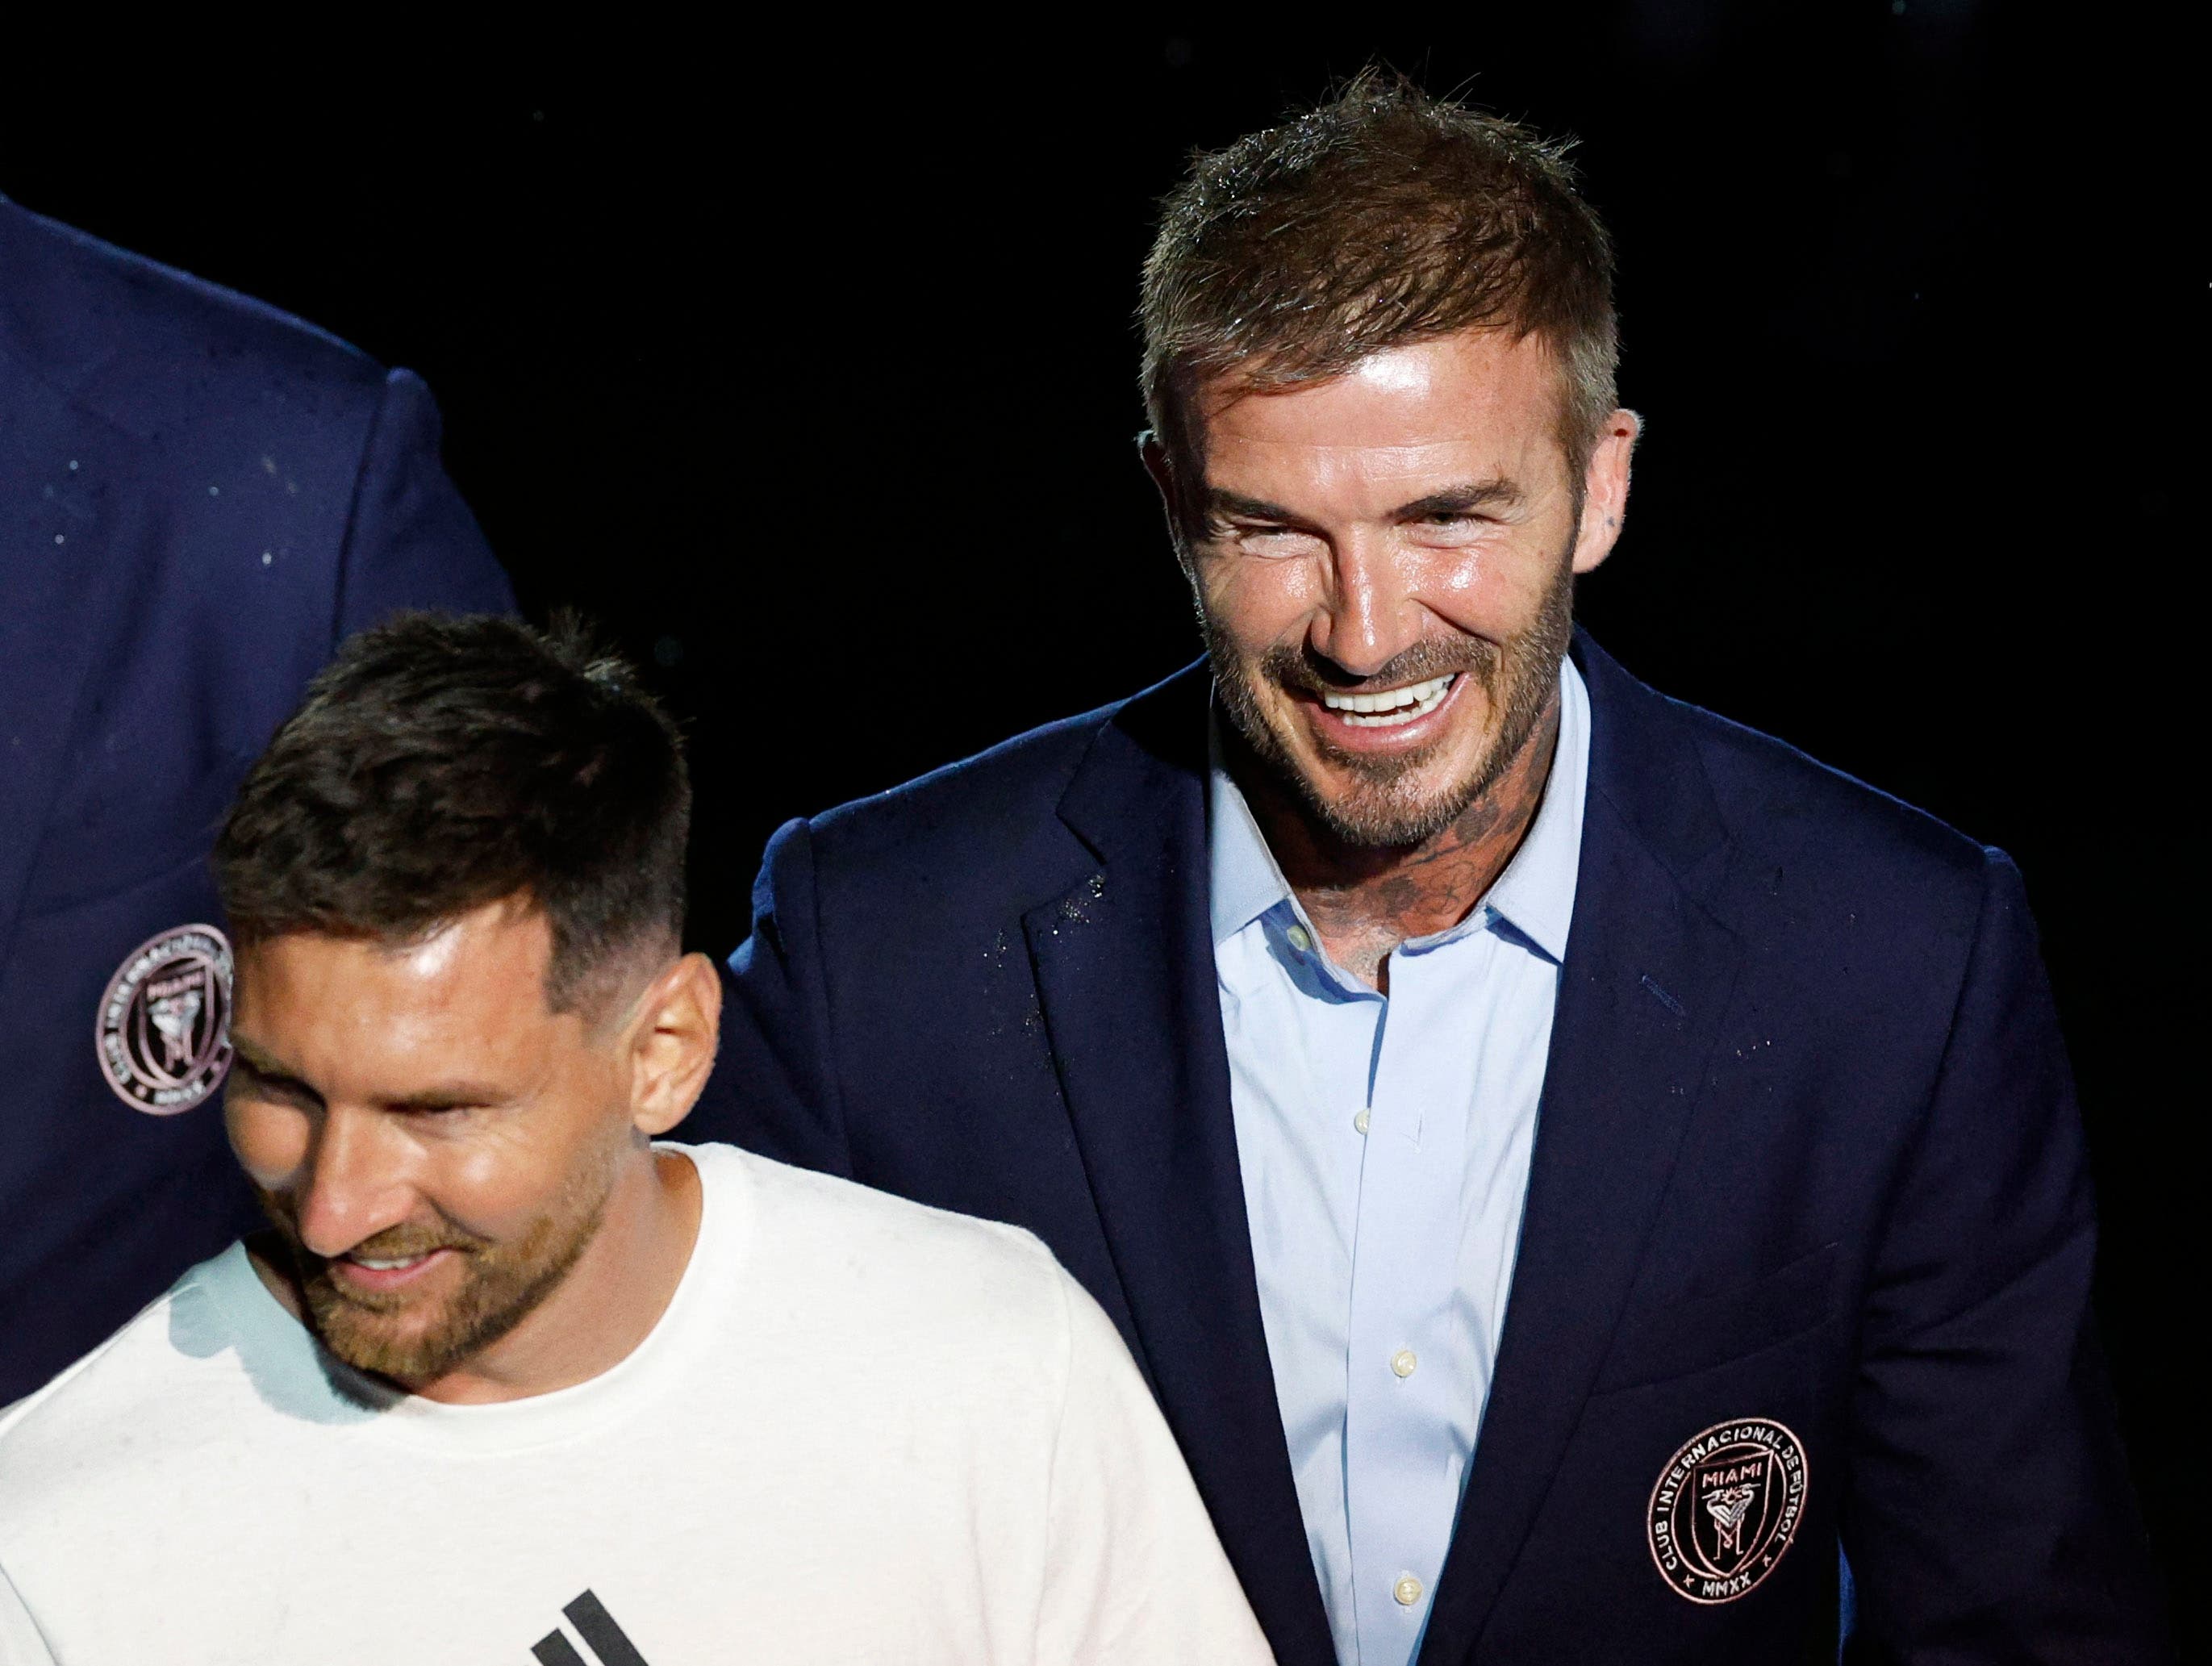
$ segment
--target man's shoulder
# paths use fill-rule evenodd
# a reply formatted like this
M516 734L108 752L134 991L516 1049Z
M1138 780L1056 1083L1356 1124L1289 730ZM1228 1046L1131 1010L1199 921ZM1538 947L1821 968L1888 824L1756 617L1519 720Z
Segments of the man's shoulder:
M1816 833L1832 855L1959 874L1978 873L1985 857L1984 846L1939 817L1771 734L1698 708L1681 708L1696 736L1702 761L1733 835L1756 842L1795 842L1803 833Z
M191 1404L203 1381L228 1377L227 1320L213 1287L234 1250L192 1268L103 1343L28 1396L0 1412L0 1541L65 1503L100 1492L105 1476L150 1470L161 1448L191 1443Z
M808 1324L875 1339L871 1347L919 1347L935 1355L951 1350L963 1357L1057 1358L1066 1351L1071 1282L1044 1243L1021 1228L938 1209L848 1180L787 1164L728 1145L694 1147L714 1162L742 1169L756 1252L768 1256L772 1274L758 1281L757 1292L784 1310L804 1309Z
M1593 785L1631 800L1681 793L1689 761L1728 842L1736 887L1784 899L1808 886L1847 887L1912 899L1920 909L1953 898L1970 909L1979 894L1991 853L1982 844L1936 816L1765 732L1645 687L1608 662L1592 680L1606 688L1630 733L1613 746L1613 765ZM1633 801L1622 805L1632 823L1644 806Z
M915 836L955 836L969 824L1050 814L1099 733L1127 703L1125 700L1040 726L884 792L843 804L811 818L810 825L817 847L859 854L878 848L897 848Z
M1033 860L1056 873L1066 865L1072 836L1056 812L1069 788L1109 736L1131 743L1115 751L1122 766L1150 770L1185 770L1186 762L1164 754L1176 751L1203 763L1206 679L1203 664L1189 666L1133 696L1028 731L881 793L854 800L811 818L805 825L818 869L877 879L895 876L933 881L1008 883L1018 889ZM1188 731L1179 750L1156 745L1155 731ZM978 838L988 839L991 860L977 862Z
M100 419L141 437L191 438L188 425L233 411L283 423L365 424L380 398L386 372L375 360L327 331L258 300L118 247L0 198L0 264L9 275L0 304L0 355Z

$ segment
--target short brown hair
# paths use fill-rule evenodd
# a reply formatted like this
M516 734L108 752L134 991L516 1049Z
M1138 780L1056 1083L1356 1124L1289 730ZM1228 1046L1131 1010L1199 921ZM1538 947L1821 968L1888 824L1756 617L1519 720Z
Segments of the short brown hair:
M244 779L213 856L228 925L242 945L298 931L404 942L482 904L522 895L547 915L553 941L545 994L556 1012L595 1004L634 958L680 947L690 791L678 731L621 660L594 648L574 622L542 632L508 617L404 614L346 641Z
M1174 467L1196 461L1191 398L1201 382L1233 374L1245 388L1263 392L1330 379L1378 350L1482 325L1540 336L1564 374L1559 435L1571 467L1580 471L1616 403L1617 337L1610 243L1601 221L1579 193L1565 143L1546 141L1518 124L1427 95L1404 76L1370 67L1322 107L1193 159L1188 176L1168 197L1142 278L1143 388L1150 420ZM1195 489L1195 468L1179 482L1178 494Z

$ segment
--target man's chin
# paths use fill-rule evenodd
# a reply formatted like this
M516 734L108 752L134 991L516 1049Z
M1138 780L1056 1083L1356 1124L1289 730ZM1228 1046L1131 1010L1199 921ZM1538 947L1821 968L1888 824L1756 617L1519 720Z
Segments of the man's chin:
M327 1352L356 1371L406 1384L434 1380L465 1363L479 1345L447 1310L422 1315L365 1312L341 1306L316 1308L312 1328Z
M1404 848L1422 845L1450 826L1463 813L1474 793L1466 790L1436 790L1417 769L1407 769L1388 779L1354 778L1348 781L1340 775L1325 787L1302 771L1297 783L1308 809L1334 837L1346 845L1371 848Z
M1451 761L1459 737L1444 734L1416 750L1382 754L1350 751L1310 731L1293 739L1277 730L1267 761L1287 781L1311 816L1337 840L1352 846L1378 848L1419 845L1433 837L1462 815L1490 775L1486 755L1456 769Z

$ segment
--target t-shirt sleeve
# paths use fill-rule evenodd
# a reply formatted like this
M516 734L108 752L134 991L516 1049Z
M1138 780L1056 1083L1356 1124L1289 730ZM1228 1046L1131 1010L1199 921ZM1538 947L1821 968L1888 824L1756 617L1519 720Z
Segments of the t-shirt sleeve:
M1177 1447L1120 1336L1085 1291L1060 1272L1069 1333L1066 1379L1052 1461L1046 1559L1036 1660L1042 1666L1076 1663L1269 1663L1271 1654L1221 1547Z
M0 1568L0 1666L56 1666L56 1662L3 1566Z

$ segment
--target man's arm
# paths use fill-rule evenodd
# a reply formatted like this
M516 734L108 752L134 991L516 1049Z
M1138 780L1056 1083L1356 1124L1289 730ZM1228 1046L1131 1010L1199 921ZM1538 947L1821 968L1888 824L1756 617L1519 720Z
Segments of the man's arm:
M2165 1658L2157 1607L2089 1311L2095 1226L2073 1085L2019 872L1994 850L1985 862L1981 915L1933 1100L1895 1188L1864 1313L1842 1537L1857 1581L1862 1627L1905 1661L2135 1662Z
M1053 1455L1043 1590L1034 1659L1042 1666L1112 1662L1187 1663L1232 1666L1273 1662L1272 1655L1218 1541L1182 1456L1116 1330L1074 1279L1055 1269L1067 1307L1069 1347L1065 1396Z
M854 1177L833 1059L830 1009L818 933L812 848L807 823L796 818L782 826L770 841L755 885L753 931L729 960L718 1055L710 1080L683 1127L687 1140L725 1141L774 1158L846 1178Z
M516 605L508 581L440 459L441 421L428 387L410 371L389 372L358 473L342 561L333 643L403 610L426 609L458 612L513 613Z

